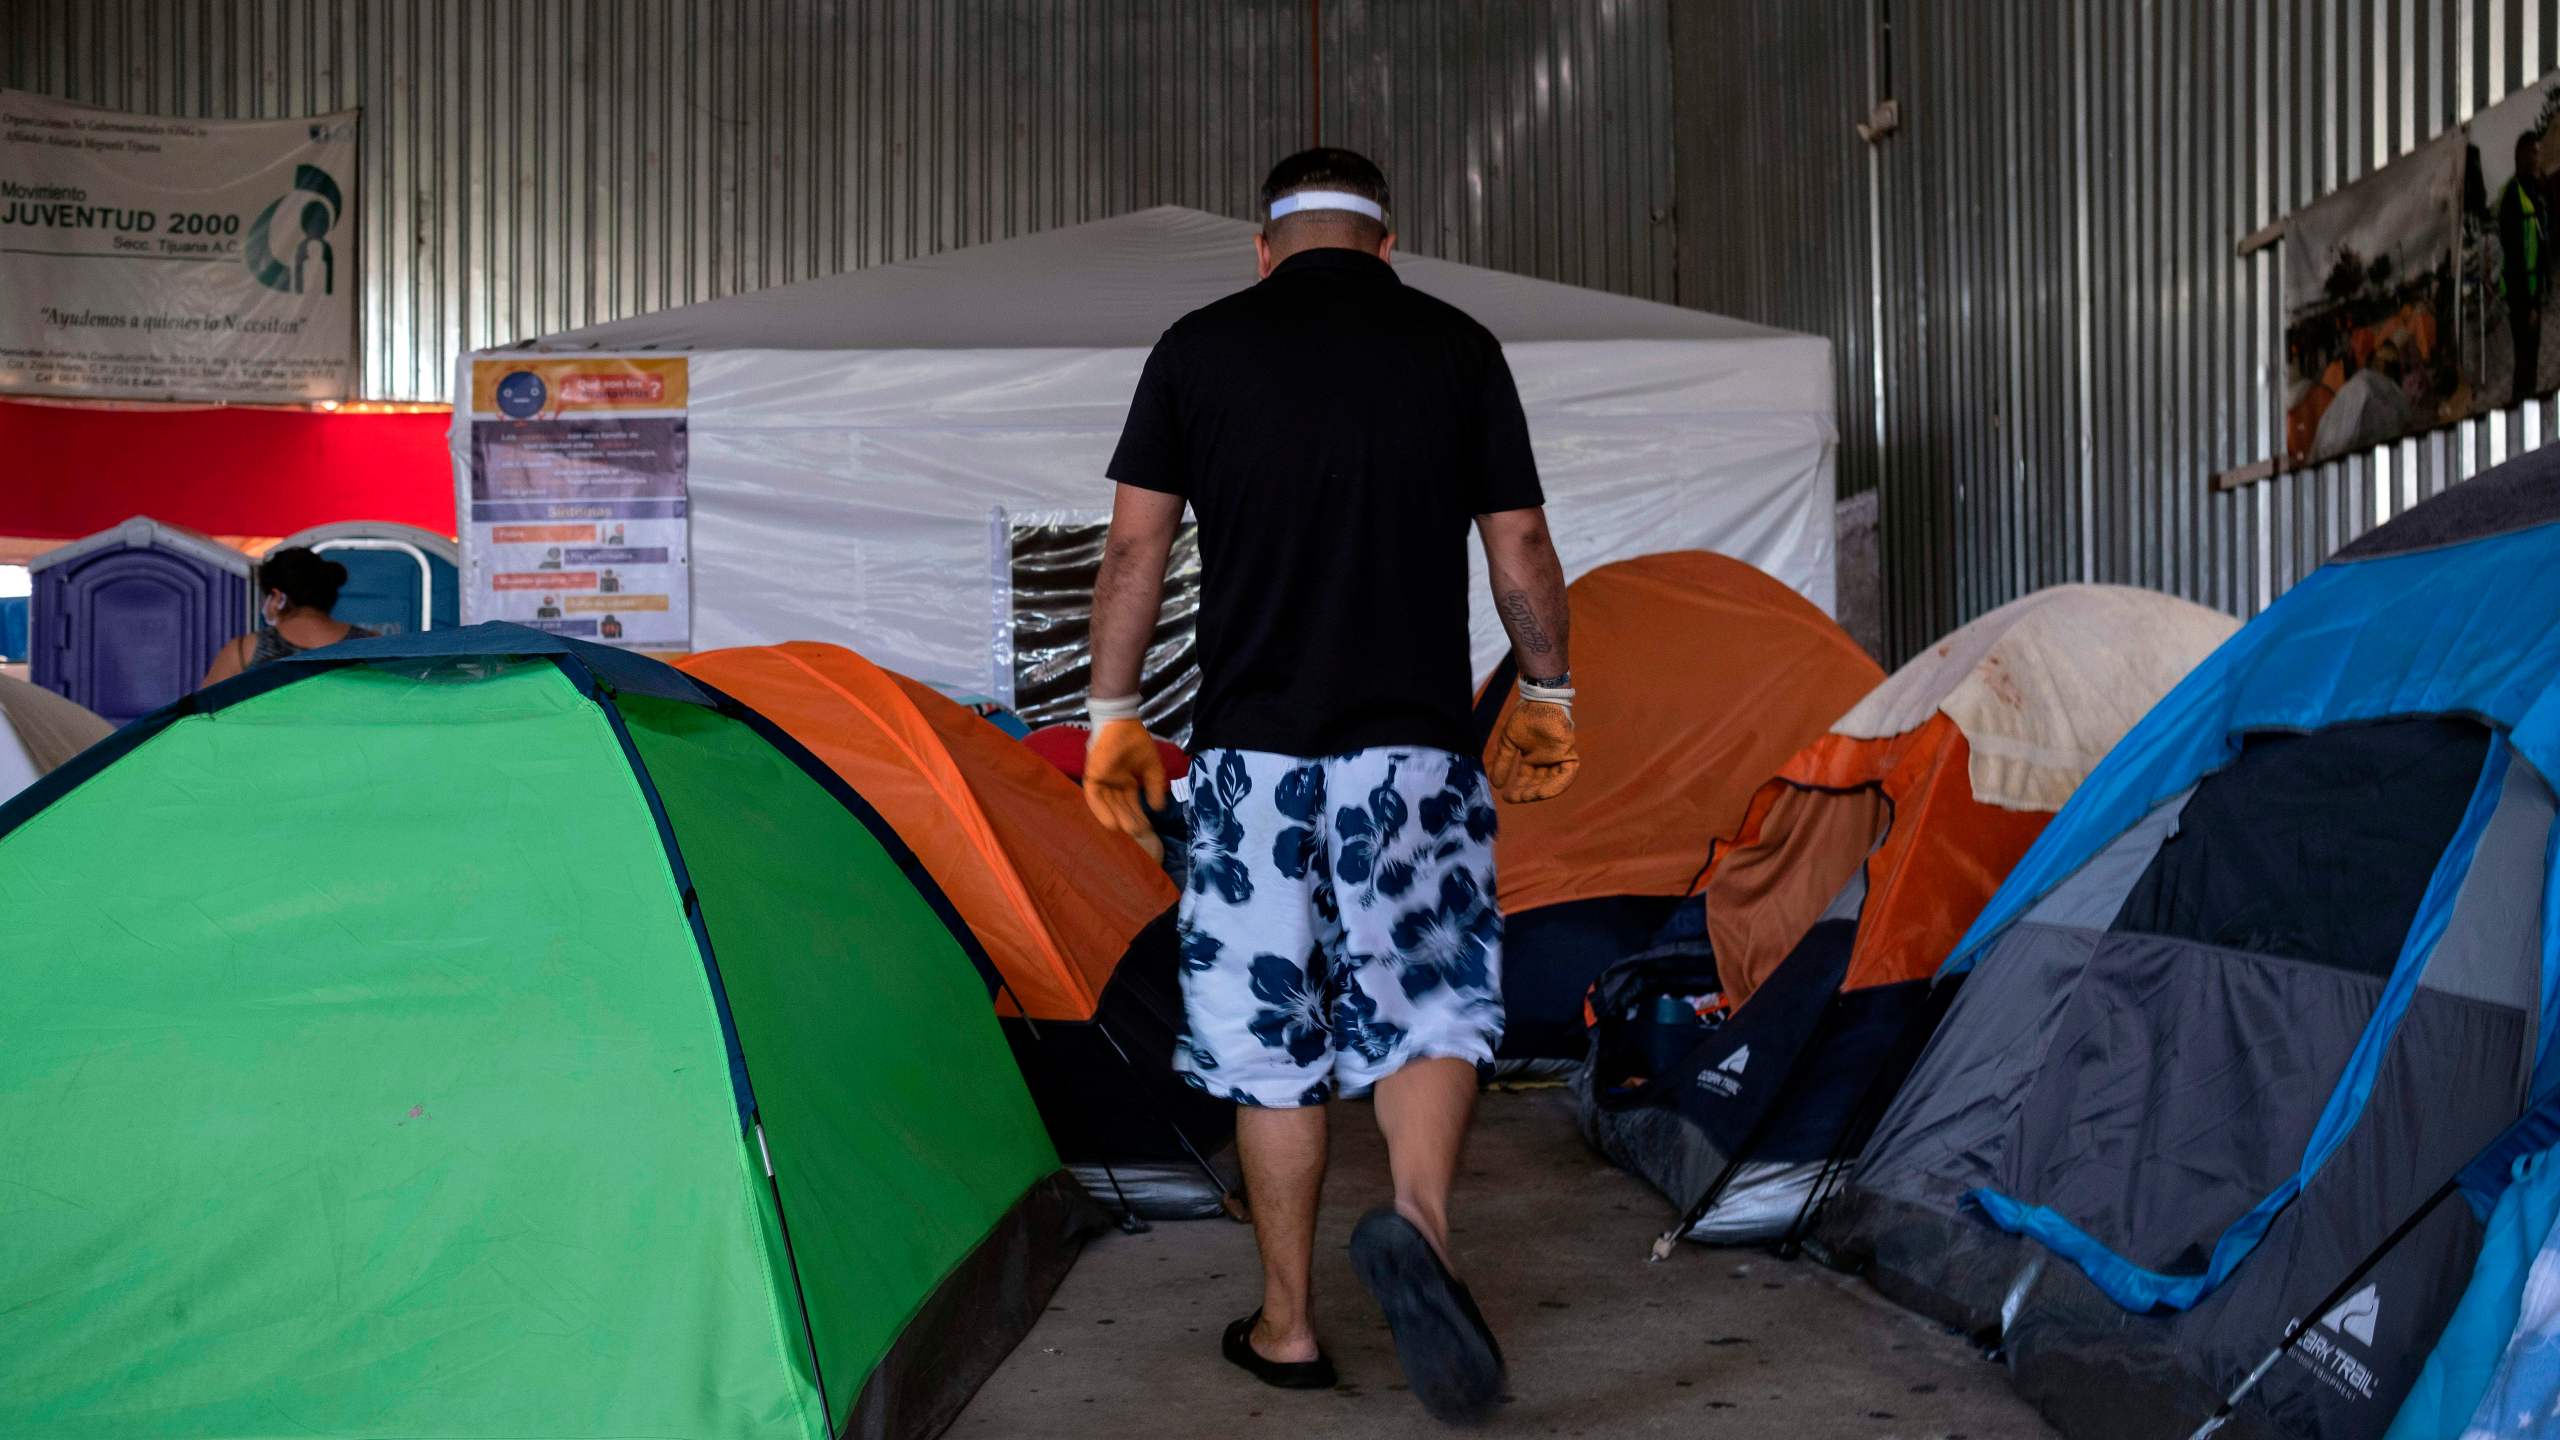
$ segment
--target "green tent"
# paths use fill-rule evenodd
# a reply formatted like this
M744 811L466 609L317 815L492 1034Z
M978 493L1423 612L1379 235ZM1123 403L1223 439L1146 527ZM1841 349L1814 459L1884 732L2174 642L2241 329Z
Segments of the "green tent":
M666 665L508 625L349 643L265 668L127 727L0 808L0 1434L18 1440L313 1436L636 1440L925 1435L941 1430L1042 1308L1095 1214L1061 1169L987 1002L991 970L920 866L858 795L762 718Z

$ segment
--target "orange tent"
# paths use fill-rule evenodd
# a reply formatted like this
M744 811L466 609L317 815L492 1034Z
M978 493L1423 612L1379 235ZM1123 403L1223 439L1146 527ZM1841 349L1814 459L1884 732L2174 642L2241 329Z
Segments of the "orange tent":
M1180 1027L1173 885L1143 850L1096 827L1078 791L1047 762L972 711L841 646L794 642L697 653L676 661L681 670L753 708L794 737L864 796L914 852L1004 978L996 1002L1060 1152L1071 1162L1109 1163L1123 1188L1154 1182L1134 1172L1223 1142L1232 1112L1179 1082L1169 1061Z
M1834 621L1791 589L1745 563L1705 552L1682 550L1596 567L1568 587L1582 769L1565 795L1533 805L1503 807L1496 853L1500 903L1506 915L1505 990L1510 1022L1502 1054L1512 1058L1581 1058L1583 994L1601 967L1641 947L1698 878L1710 838L1739 827L1757 784L1882 680L1882 671ZM1489 742L1516 701L1513 666L1507 661L1479 699L1478 722Z
M1586 1088L1585 1131L1606 1154L1692 1206L1671 1234L1718 1240L1766 1239L1784 1232L1802 1212L1822 1168L1871 1095L1908 1063L1907 1042L1926 1037L1927 983L2036 836L2095 764L2171 687L2237 627L2231 618L2149 590L2075 585L2040 591L1979 618L1907 664L1781 766L1757 792L1699 880L1712 972L1662 951L1610 973L1594 993L1602 1053ZM1621 1085L1657 997L1720 988L1726 1019L1688 1034L1676 1063L1646 1059L1642 1085Z
M1928 978L2080 779L2155 701L2237 626L2230 617L2139 588L2074 585L2040 591L1981 617L1903 667L1761 785L1698 885L1727 1006L1745 1004L1855 881L1857 930L1841 989Z

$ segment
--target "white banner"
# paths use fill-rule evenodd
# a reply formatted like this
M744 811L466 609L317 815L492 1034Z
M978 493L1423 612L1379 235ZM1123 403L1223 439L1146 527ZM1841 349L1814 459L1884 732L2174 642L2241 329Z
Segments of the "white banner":
M282 120L218 121L130 115L17 91L0 91L0 393L297 403L347 397L356 386L355 112Z

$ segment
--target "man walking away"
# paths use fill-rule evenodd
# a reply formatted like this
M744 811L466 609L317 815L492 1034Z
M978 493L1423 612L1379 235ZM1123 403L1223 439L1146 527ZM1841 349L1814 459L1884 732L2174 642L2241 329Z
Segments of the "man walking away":
M1137 713L1140 660L1157 622L1167 557L1186 502L1197 517L1203 559L1188 885L1180 913L1187 1029L1176 1064L1194 1084L1240 1105L1237 1132L1264 1270L1262 1307L1227 1329L1224 1355L1268 1384L1307 1389L1336 1383L1312 1326L1308 1291L1331 1097L1370 1094L1389 1153L1396 1201L1360 1220L1351 1242L1355 1270L1384 1309L1413 1392L1435 1416L1460 1419L1483 1412L1502 1386L1501 1351L1449 1258L1449 1195L1478 1080L1502 1031L1492 788L1511 804L1560 794L1576 771L1566 605L1519 398L1494 337L1455 308L1403 286L1392 268L1387 184L1375 164L1345 149L1312 149L1280 162L1264 184L1259 284L1184 317L1161 338L1145 365L1109 475L1119 484L1096 596L1087 799L1102 822L1138 838L1149 830L1141 802L1166 803L1165 775ZM1490 777L1469 750L1468 528L1483 541L1494 595L1525 679Z
M2549 285L2553 233L2540 190L2536 152L2540 131L2528 131L2515 141L2514 174L2500 195L2497 211L2503 266L2503 287L2513 345L2511 396L2516 404L2532 397L2538 390L2542 316Z

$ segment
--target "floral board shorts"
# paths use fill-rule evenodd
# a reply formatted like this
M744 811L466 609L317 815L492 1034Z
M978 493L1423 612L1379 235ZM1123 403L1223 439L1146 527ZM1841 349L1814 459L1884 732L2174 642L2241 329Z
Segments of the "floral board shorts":
M1488 1065L1504 1026L1499 978L1502 919L1494 901L1495 810L1484 772L1476 759L1430 748L1393 746L1316 759L1231 749L1206 749L1190 767L1188 882L1179 913L1187 1028L1174 1064L1194 1085L1247 1106L1289 1108L1360 1094L1413 1059L1447 1057Z

